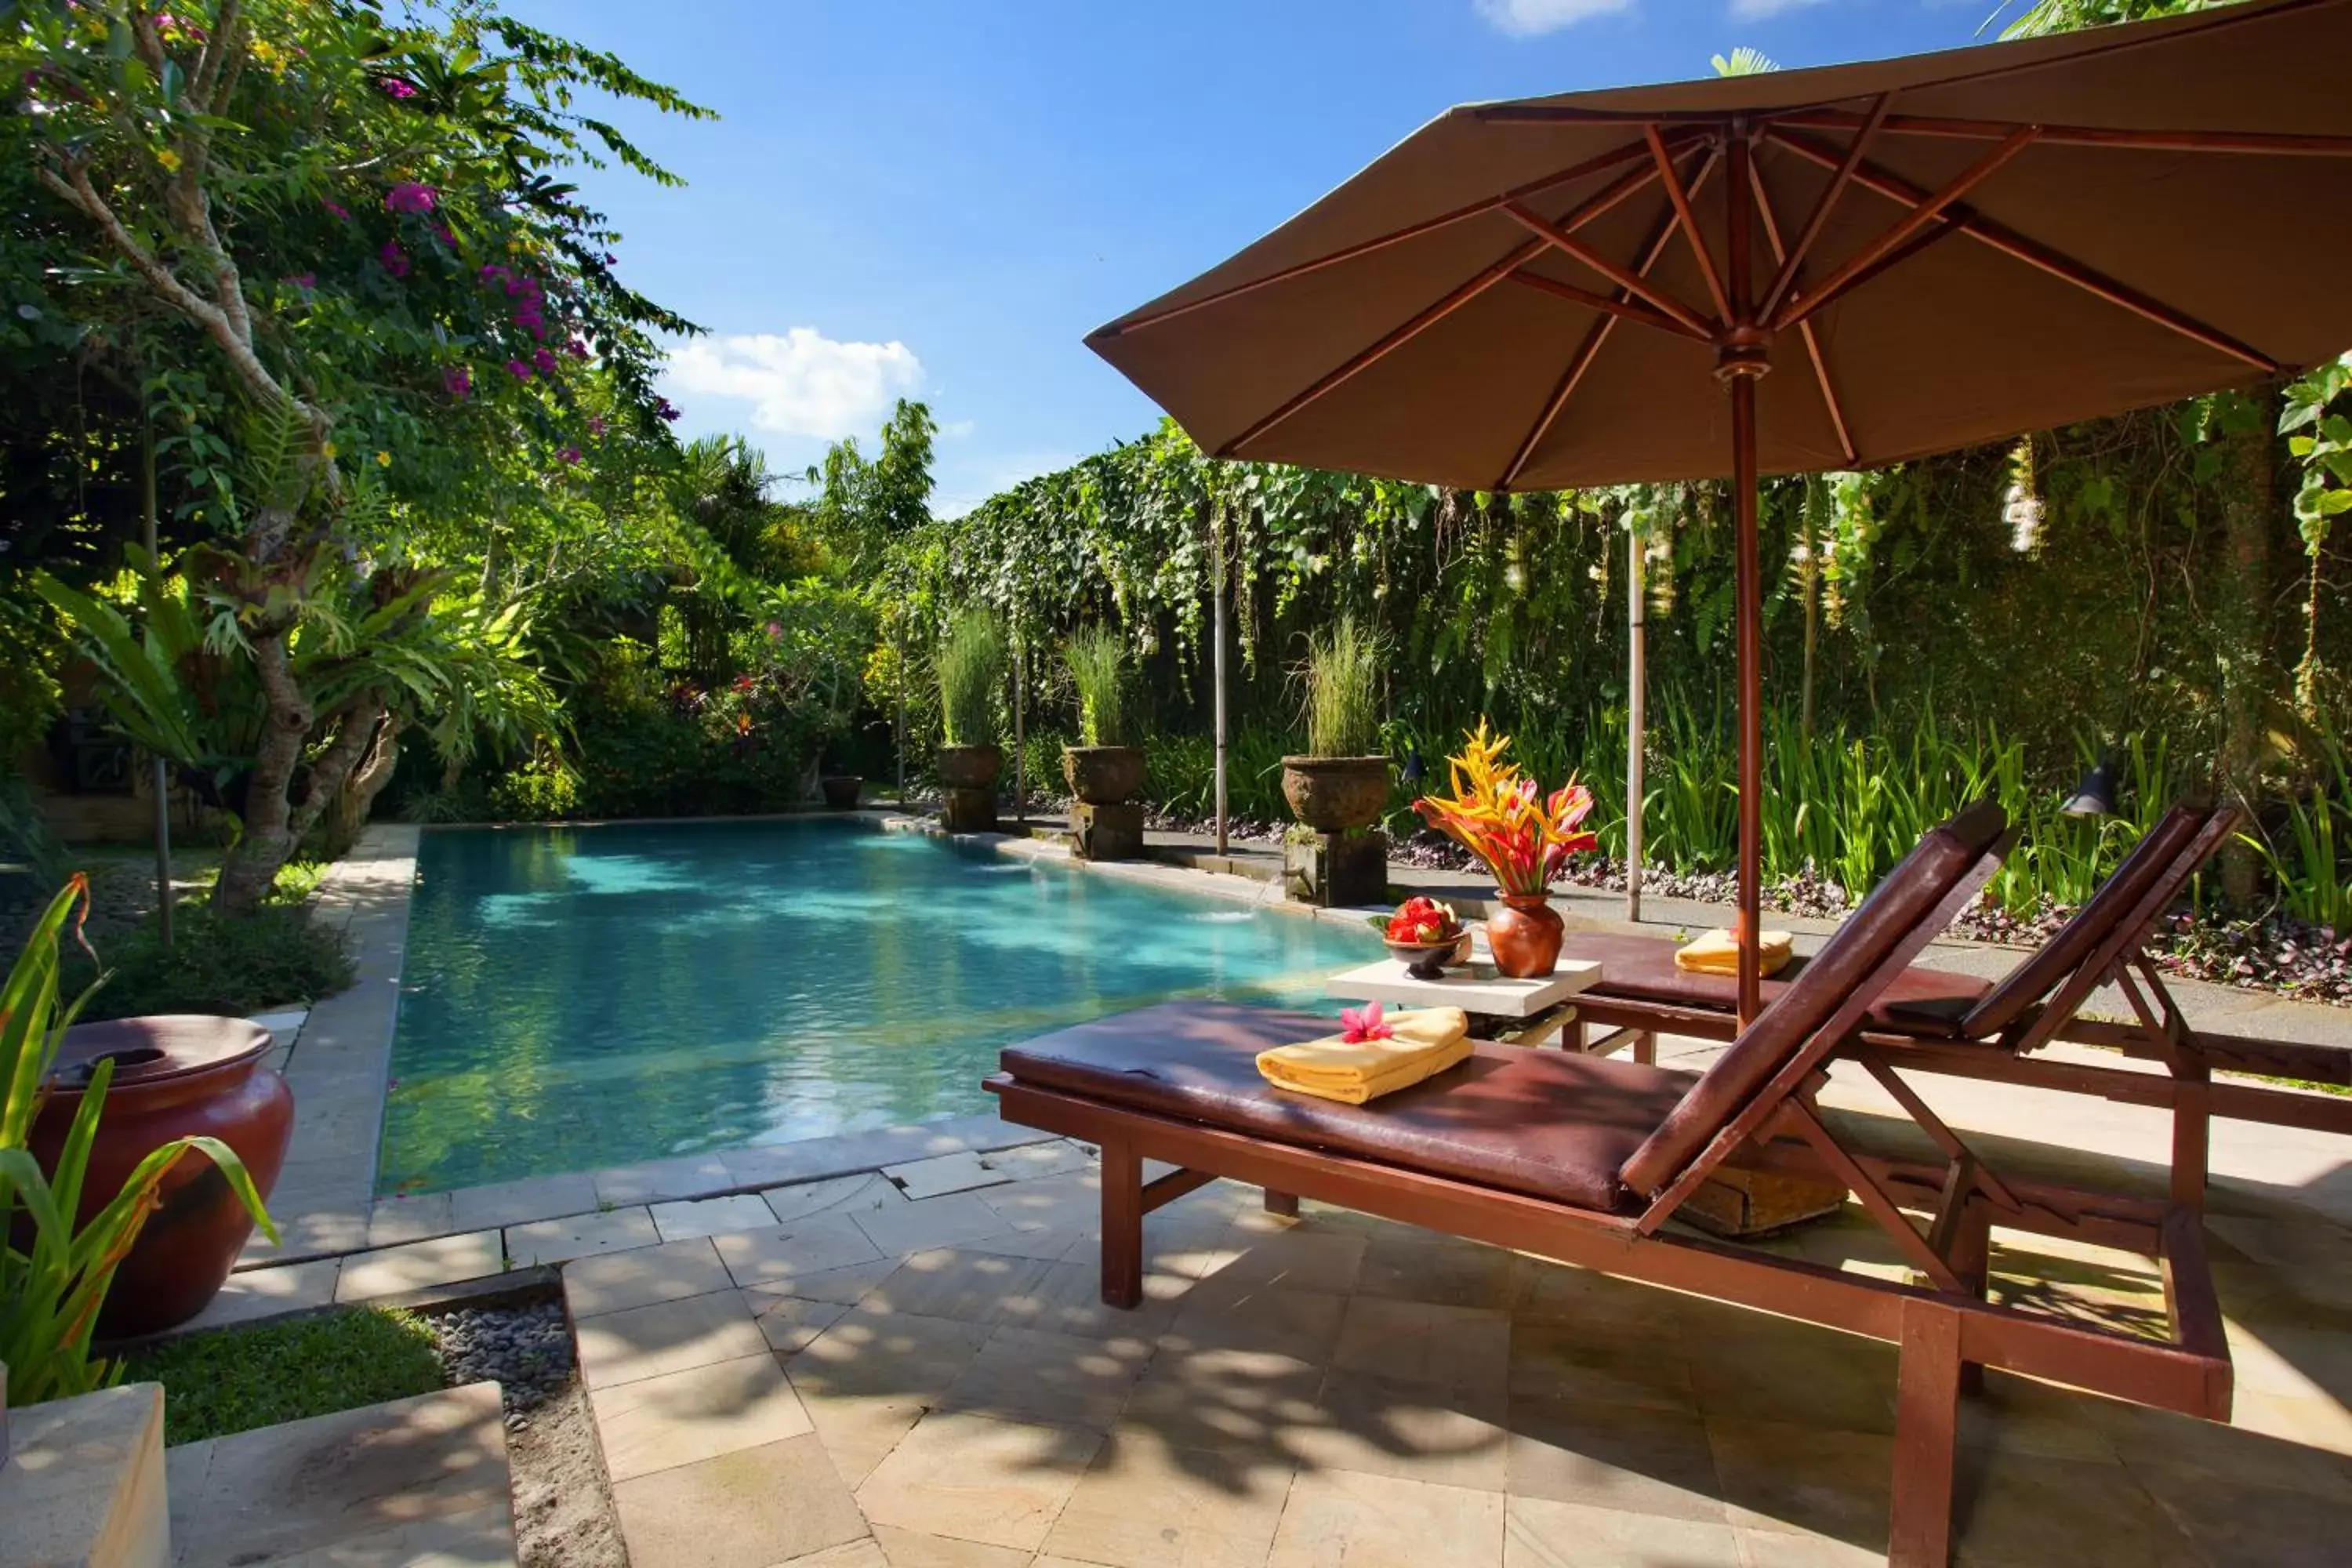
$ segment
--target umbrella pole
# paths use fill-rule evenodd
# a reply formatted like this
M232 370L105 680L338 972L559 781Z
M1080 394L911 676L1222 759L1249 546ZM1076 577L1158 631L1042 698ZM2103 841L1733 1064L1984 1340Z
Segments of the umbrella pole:
M1730 322L1718 353L1718 374L1729 383L1732 417L1737 611L1736 634L1738 691L1738 853L1736 933L1738 943L1738 1016L1742 1028L1754 1020L1760 1008L1760 877L1762 716L1756 407L1757 381L1769 367L1767 333L1754 321L1750 247L1751 131L1744 121L1736 120L1727 139L1727 288Z

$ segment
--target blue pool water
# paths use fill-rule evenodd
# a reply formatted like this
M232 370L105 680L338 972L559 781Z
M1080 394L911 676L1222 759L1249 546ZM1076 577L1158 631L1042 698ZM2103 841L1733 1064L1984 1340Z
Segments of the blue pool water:
M1380 953L1371 931L1023 860L845 822L428 831L422 838L385 1119L380 1188L415 1193L876 1128L984 1110L993 1103L978 1087L1002 1045L1070 1023L1178 995L1314 1005L1326 973Z

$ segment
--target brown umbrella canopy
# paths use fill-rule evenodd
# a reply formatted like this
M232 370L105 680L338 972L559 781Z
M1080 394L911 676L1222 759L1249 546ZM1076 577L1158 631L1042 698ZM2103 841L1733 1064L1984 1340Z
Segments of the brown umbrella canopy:
M1757 460L1764 473L1874 465L2204 392L2324 360L2352 345L2352 100L2341 81L2352 47L2352 6L2342 0L2271 0L2151 23L1866 64L1471 106L1444 113L1293 220L1213 269L1091 335L1089 344L1172 413L1206 451L1476 488L1527 489L1728 475L1731 408L1713 375L1727 321L1759 321L1773 373L1757 384ZM1730 296L1735 211L1749 226L1747 305Z

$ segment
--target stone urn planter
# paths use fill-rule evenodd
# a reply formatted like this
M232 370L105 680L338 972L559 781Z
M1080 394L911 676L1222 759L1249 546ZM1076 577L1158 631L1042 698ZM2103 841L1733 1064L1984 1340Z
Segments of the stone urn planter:
M67 1032L52 1073L50 1094L30 1132L30 1150L46 1171L51 1171L94 1069L102 1058L116 1064L89 1162L77 1223L85 1222L119 1192L134 1167L152 1151L184 1135L218 1137L238 1154L265 1202L279 1173L293 1128L294 1100L283 1078L264 1065L272 1042L269 1031L243 1019L190 1015L152 1016L77 1026ZM101 1336L115 1337L154 1332L184 1322L203 1310L226 1279L254 1224L218 1169L198 1151L182 1157L160 1185L158 1205L117 1273L97 1326Z
M995 805L996 784L1003 763L1002 749L994 744L961 746L943 745L936 752L936 766L943 792L942 822L948 831L961 833L993 832L996 826Z
M1389 759L1384 755L1334 757L1295 755L1283 758L1283 791L1298 822L1324 833L1339 833L1379 822L1385 811L1389 795Z
M1147 760L1141 747L1104 745L1100 746L1066 746L1063 752L1065 779L1076 799L1090 805L1116 805L1127 803L1143 788Z
M861 775L829 774L820 777L819 784L825 805L830 809L842 810L855 809L859 804L864 782Z

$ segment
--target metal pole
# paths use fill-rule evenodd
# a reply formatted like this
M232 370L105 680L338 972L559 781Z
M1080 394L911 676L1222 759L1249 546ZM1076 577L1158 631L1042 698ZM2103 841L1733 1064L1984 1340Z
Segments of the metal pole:
M1025 754L1023 702L1023 668L1024 643L1016 629L1013 640L1013 694L1016 788L1014 814L1016 823L1025 823Z
M1219 857L1228 854L1226 632L1226 593L1223 503L1216 503L1213 514L1213 542L1216 558L1213 577L1213 640L1215 846Z
M166 950L174 944L173 879L172 870L170 825L169 771L165 759L159 754L152 758L151 787L152 805L159 938ZM158 567L159 539L157 480L152 412L143 421L142 467L143 542L151 571Z
M1738 944L1738 1013L1743 1028L1760 1013L1759 930L1760 926L1761 759L1760 599L1756 414L1757 380L1769 366L1766 335L1753 323L1749 264L1749 127L1735 122L1728 142L1729 163L1727 181L1728 286L1733 322L1718 358L1718 373L1730 382L1737 582L1738 886L1736 927Z
M1627 857L1626 919L1640 921L1643 852L1644 760L1646 717L1645 623L1645 542L1639 529L1628 528L1629 730L1626 774Z

